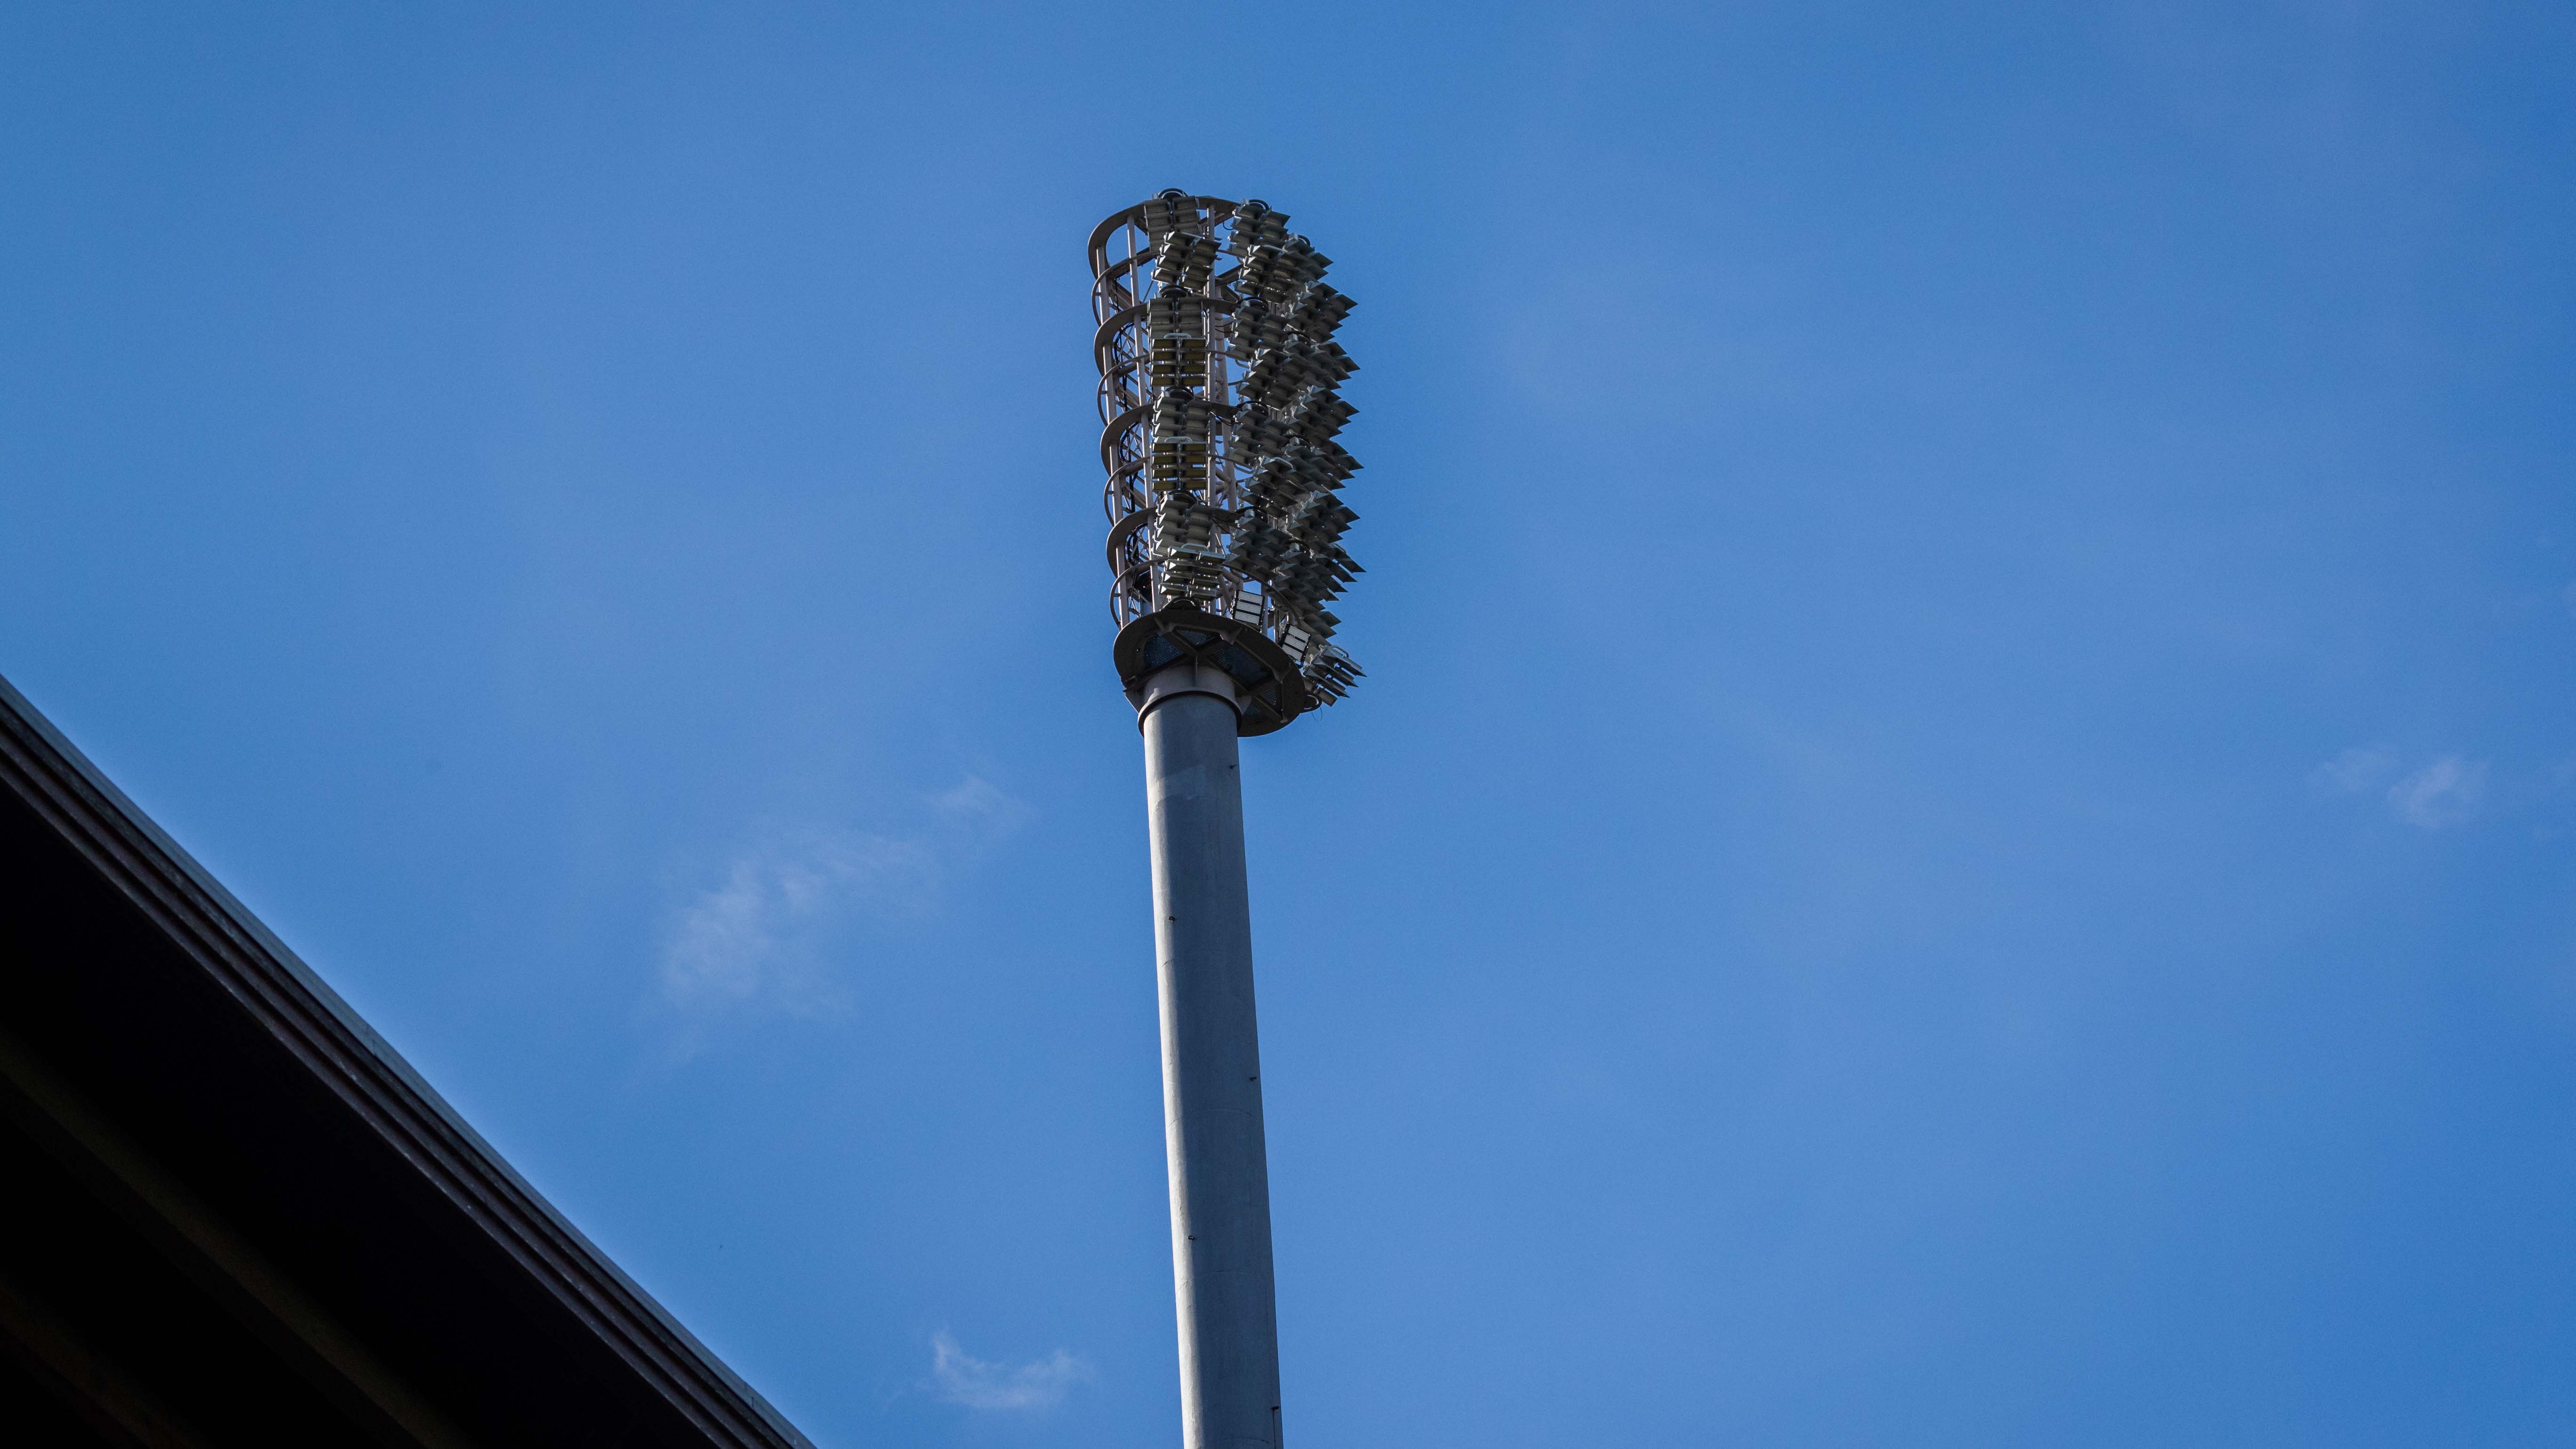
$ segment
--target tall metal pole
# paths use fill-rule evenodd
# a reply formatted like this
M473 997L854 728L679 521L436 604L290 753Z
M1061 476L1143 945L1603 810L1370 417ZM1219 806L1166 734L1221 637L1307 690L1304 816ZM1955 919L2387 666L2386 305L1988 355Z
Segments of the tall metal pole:
M1272 1247L1237 739L1239 720L1231 678L1216 669L1180 663L1148 680L1140 719L1147 768L1163 1082L1185 1449L1279 1449L1280 1405Z
M1360 671L1331 639L1339 620L1327 607L1358 570L1338 540L1355 516L1337 492L1359 465L1334 438L1355 411L1334 390L1357 366L1331 337L1354 304L1322 281L1329 262L1266 204L1168 192L1107 218L1089 241L1114 620L1113 663L1140 721L1147 769L1161 1047L1185 1449L1280 1449L1282 1438L1272 1246L1237 737L1270 733L1348 693Z

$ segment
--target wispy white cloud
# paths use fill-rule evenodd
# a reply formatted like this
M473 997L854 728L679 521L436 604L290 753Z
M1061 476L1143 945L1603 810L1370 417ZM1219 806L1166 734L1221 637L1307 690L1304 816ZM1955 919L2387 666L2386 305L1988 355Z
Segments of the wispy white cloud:
M2489 768L2485 761L2470 762L2453 755L2437 760L2393 785L2387 796L2399 819L2425 829L2438 829L2463 823L2474 815L2484 800Z
M981 778L969 775L954 788L929 797L932 807L949 827L967 832L982 843L1013 833L1025 822L1029 807Z
M2462 825L2480 813L2487 801L2490 765L2455 755L2441 757L2409 772L2397 752L2384 746L2354 746L2312 769L2307 782L2318 796L2338 797L2383 792L2391 812L2402 822L2431 831Z
M943 1401L973 1409L1027 1413L1043 1412L1061 1404L1073 1386L1092 1376L1088 1363L1061 1348L1048 1355L1018 1366L980 1360L966 1353L947 1329L934 1334L931 1390Z
M672 1006L695 1012L762 1007L808 1016L829 1006L834 993L814 969L811 953L819 937L854 907L895 914L916 913L928 907L939 882L938 863L929 847L918 841L813 829L765 843L733 859L721 884L697 892L677 913L663 943L658 975L662 996Z
M851 982L833 968L831 946L852 919L915 920L934 913L947 883L994 841L1018 828L1028 807L984 780L970 776L954 788L926 798L932 827L903 837L820 827L775 832L733 855L714 883L685 890L670 913L659 944L655 981L657 1004L680 1025L675 1055L689 1057L704 1046L711 1027L766 1016L823 1017L845 1007Z
M2355 746L2342 751L2335 758L2317 766L2309 775L2310 788L2320 795L2349 795L2372 789L2389 779L2398 769L2399 759L2392 750L2374 746Z

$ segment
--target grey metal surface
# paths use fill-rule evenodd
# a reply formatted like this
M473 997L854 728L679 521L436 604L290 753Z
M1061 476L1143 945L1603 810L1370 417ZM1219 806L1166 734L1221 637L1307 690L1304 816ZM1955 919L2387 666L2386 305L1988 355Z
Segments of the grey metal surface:
M1222 669L1186 661L1152 675L1140 690L1140 721L1147 767L1158 985L1185 1449L1276 1449L1280 1442L1278 1354L1270 1219L1233 680Z

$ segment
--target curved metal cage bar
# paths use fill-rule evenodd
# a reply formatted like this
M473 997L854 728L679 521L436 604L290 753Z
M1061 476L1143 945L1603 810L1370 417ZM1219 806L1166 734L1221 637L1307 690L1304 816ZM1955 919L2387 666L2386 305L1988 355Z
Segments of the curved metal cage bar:
M1335 389L1356 366L1330 337L1353 304L1321 281L1330 261L1285 229L1286 217L1263 204L1168 192L1104 219L1089 239L1107 540L1112 618L1121 630L1163 610L1178 610L1257 636L1295 667L1297 709L1335 702L1360 673L1330 638L1339 621L1326 606L1359 570L1338 542L1353 515L1336 491L1359 466L1332 438L1353 411Z

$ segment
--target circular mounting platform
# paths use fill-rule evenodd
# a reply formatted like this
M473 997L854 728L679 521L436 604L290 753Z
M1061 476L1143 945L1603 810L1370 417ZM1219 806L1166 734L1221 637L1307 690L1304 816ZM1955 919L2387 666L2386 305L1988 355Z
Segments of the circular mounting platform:
M1237 683L1238 735L1247 737L1276 732L1316 704L1294 659L1257 628L1183 605L1172 605L1139 617L1121 629L1113 643L1113 661L1132 704L1143 705L1143 685L1151 675L1175 663L1191 662L1220 669Z

